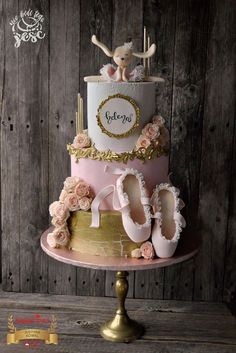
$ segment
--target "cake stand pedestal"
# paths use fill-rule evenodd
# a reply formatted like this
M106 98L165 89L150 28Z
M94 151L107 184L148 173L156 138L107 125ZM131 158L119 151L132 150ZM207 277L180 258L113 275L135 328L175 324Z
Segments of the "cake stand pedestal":
M118 308L116 311L115 317L111 320L103 324L100 329L100 332L103 337L108 340L118 342L129 342L141 337L144 332L143 326L136 322L130 319L125 308L125 300L127 295L128 289L128 283L127 279L128 273L127 271L118 271L116 274L116 280L115 287L118 300Z
M89 255L85 254L81 254L72 250L62 249L51 249L47 243L47 235L54 228L50 228L41 235L41 246L47 255L59 261L76 266L94 269L117 271L115 288L118 300L118 308L116 311L115 317L101 326L100 333L107 340L117 342L130 342L142 336L144 332L144 327L135 321L130 319L125 308L125 302L128 290L128 282L127 278L129 270L144 270L165 267L185 261L191 258L198 252L200 245L200 238L198 234L194 233L183 233L174 256L170 258L149 260L142 259L128 258L104 257Z

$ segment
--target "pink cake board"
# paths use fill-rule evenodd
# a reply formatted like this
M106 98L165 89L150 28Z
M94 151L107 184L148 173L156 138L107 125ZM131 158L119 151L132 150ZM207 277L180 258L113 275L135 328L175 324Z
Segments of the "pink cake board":
M44 232L41 237L41 246L44 252L51 257L61 262L80 267L105 270L118 271L143 270L165 267L185 261L197 254L201 244L200 237L197 233L189 233L185 232L182 236L174 256L170 258L149 260L142 259L113 257L105 257L82 254L72 250L62 249L55 249L48 246L47 239L47 234L53 230L50 228Z

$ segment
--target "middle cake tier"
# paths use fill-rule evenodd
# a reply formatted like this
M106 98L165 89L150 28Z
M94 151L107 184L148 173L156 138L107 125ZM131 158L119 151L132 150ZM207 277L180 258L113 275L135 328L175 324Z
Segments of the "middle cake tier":
M150 195L150 197L154 188L157 184L162 183L168 182L168 165L169 157L164 155L157 158L148 160L144 162L136 158L134 160L130 160L125 163L114 162L94 160L85 158L80 158L78 162L72 154L71 159L71 176L78 177L87 182L91 187L95 195L105 187L112 184L115 185L116 181L119 176L105 171L105 166L116 168L130 168L135 169L142 173L145 181L146 187ZM113 210L112 201L112 196L109 196L103 200L100 206L100 209L105 210Z

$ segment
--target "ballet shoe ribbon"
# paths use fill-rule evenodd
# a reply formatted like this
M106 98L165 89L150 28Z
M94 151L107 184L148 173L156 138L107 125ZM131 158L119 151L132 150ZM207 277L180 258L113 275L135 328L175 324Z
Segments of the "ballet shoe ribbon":
M162 213L160 212L155 212L152 216L152 218L157 219L155 220L161 221L162 219Z
M119 168L111 166L106 165L104 168L104 172L107 173L108 173L116 175L120 175L124 173L125 171L125 169L123 168Z
M91 205L92 221L90 227L97 228L100 226L100 215L99 208L101 201L114 191L115 187L114 185L109 185L105 187L100 191L99 192L94 199Z
M91 223L90 227L94 228L98 228L100 225L100 213L99 208L102 201L105 198L110 194L113 193L113 201L112 199L113 205L113 209L116 211L125 212L129 210L129 204L125 204L121 206L118 199L116 187L114 185L110 185L105 187L104 187L96 196L91 205L92 220Z
M186 226L186 222L183 216L178 212L174 212L174 220L180 224L181 226L181 227L185 228Z

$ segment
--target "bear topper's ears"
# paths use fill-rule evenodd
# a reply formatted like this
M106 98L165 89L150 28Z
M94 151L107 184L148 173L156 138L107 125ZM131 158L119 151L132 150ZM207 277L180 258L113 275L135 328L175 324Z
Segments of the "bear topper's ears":
M94 44L103 50L104 53L109 57L113 57L114 53L107 48L107 46L106 46L102 43L97 40L96 35L93 35L91 39L92 43Z
M92 43L94 44L103 50L104 53L109 57L113 57L114 53L114 52L108 49L106 45L97 40L96 35L93 35L91 39ZM153 43L147 51L142 53L137 53L133 52L132 55L139 58L148 58L154 55L154 54L156 50L156 45ZM130 44L132 45L132 43L125 43L125 45ZM130 48L131 50L131 47Z
M156 45L153 43L147 51L142 53L137 53L133 52L133 56L140 58L148 58L154 55L154 54L156 50Z

